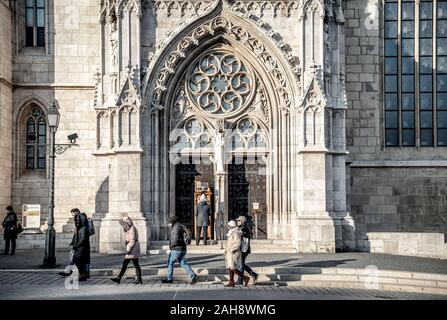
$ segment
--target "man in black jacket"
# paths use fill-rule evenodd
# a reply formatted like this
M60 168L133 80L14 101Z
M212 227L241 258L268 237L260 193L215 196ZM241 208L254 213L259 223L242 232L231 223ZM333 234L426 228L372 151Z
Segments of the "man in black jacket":
M242 241L241 245L242 257L242 262L243 268L239 271L243 272L246 271L250 274L253 279L253 284L256 284L259 276L256 272L254 272L252 268L245 263L247 257L251 252L251 234L249 229L247 225L247 218L244 216L239 216L236 220L237 224L239 228L242 233ZM236 284L242 285L242 280L240 276Z
M169 243L170 252L168 258L168 272L167 279L161 281L164 283L173 283L173 267L176 261L178 261L188 274L190 276L191 280L190 284L193 284L197 282L199 277L195 274L191 268L187 263L185 258L186 252L186 244L184 238L184 226L179 223L176 216L169 217L169 225L171 229L170 244Z

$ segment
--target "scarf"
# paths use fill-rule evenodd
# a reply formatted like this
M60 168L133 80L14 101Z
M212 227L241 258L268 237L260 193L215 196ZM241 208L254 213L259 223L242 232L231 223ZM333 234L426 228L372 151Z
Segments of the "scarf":
M227 238L229 238L232 234L232 233L240 231L239 230L239 228L237 227L234 228L229 230L227 234Z

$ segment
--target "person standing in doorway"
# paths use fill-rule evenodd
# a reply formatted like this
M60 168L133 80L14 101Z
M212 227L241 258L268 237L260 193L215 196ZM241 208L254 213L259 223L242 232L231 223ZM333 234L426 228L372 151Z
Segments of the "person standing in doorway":
M137 276L133 283L134 284L143 284L142 279L142 274L141 269L139 263L139 259L141 252L140 248L140 244L138 240L138 231L130 217L124 217L119 222L123 228L126 238L126 254L122 266L121 270L118 276L111 279L113 281L119 284L127 269L129 263L132 261L136 271Z
M240 216L235 220L241 232L241 243L242 265L241 272L247 271L253 279L253 284L256 284L259 276L256 272L254 272L252 268L246 264L246 260L247 256L251 253L251 234L249 229L247 225L247 218L244 216ZM238 277L237 285L242 285L243 281L242 277Z
M18 221L16 213L14 211L12 206L6 206L6 215L3 221L2 225L4 229L4 233L5 247L4 252L0 255L11 255L11 256L15 255L16 244L18 225ZM11 253L9 250L11 246Z
M207 240L208 222L210 214L211 209L210 206L207 201L206 197L204 193L203 192L199 199L196 208L196 245L199 245L201 233L203 229L203 233L204 245L207 245Z
M229 283L224 287L235 287L234 277L235 273L242 278L245 286L247 286L250 278L246 276L240 271L243 267L242 265L241 242L241 233L235 221L232 220L228 222L228 226L229 230L227 234L227 245L225 253L225 262L226 266L229 270L230 278Z
M190 284L194 284L199 280L199 276L195 274L191 268L187 263L185 258L186 254L186 246L187 244L184 237L185 230L183 225L178 222L176 216L171 216L168 222L171 229L170 240L169 249L170 247L170 252L168 258L168 270L167 279L162 280L163 283L173 283L173 266L177 260L183 268L187 272L191 279Z

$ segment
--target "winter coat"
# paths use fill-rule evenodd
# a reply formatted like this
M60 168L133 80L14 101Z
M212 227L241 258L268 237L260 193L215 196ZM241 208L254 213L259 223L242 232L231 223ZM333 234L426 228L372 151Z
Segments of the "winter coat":
M196 208L196 226L208 226L208 218L210 214L210 208L209 204L205 201L199 201Z
M183 233L184 233L183 227L179 222L175 222L173 226L171 228L171 232L169 248L172 250L179 251L186 251L186 245L184 241L184 237Z
M80 264L90 264L90 249L89 236L90 238L88 227L87 216L84 214L80 214L79 217L80 217L81 225L79 228L77 226L71 243L73 247L74 252L73 259L74 262Z
M226 268L233 270L236 269L242 269L242 265L241 242L241 233L238 228L233 228L228 232L227 237L227 244L225 254L225 258Z
M138 231L132 222L132 226L128 229L125 235L126 237L126 252L125 259L138 259L140 256L141 252L140 248L140 244L138 240Z
M241 227L240 230L242 234L242 238L247 238L248 240L248 250L242 254L244 254L247 255L251 253L251 234L249 228L245 225ZM242 247L242 241L241 243L241 249Z
M4 229L4 239L17 239L17 225L18 221L17 216L15 212L10 212L12 213L7 214L3 221L2 225Z

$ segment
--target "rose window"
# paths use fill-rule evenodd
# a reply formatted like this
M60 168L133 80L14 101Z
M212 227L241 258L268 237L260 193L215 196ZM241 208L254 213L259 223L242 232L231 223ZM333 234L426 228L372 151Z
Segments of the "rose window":
M216 53L203 56L194 66L187 83L188 91L192 99L197 106L203 110L215 114L227 114L238 110L242 108L246 102L253 88L253 82L244 63L232 54Z

